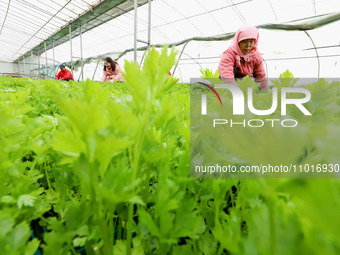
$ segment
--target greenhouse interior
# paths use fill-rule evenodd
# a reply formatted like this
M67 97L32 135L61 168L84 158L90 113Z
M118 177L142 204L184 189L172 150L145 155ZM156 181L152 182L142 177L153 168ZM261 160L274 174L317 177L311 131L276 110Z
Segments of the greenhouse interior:
M91 254L96 255L139 254L308 255L340 255L340 135L340 0L334 0L93 0L0 0L0 254Z
M177 0L169 1L162 0L146 1L137 1L136 21L133 1L50 1L42 3L41 1L2 1L1 3L1 19L0 46L2 50L0 57L2 75L10 74L33 78L54 78L60 63L68 63L77 80L100 80L101 73L97 63L102 63L104 57L110 55L123 65L125 59L134 59L134 45L138 48L136 60L142 63L146 45L162 45L169 44L176 47L182 54L176 71L182 82L188 82L191 77L199 77L201 68L216 69L223 51L229 46L230 40L240 26L250 24L259 27L260 32L259 49L265 64L268 77L277 77L289 67L291 72L297 77L337 77L340 71L340 67L336 64L339 60L339 19L340 3L336 0L323 1L319 0L281 1L256 0L251 1L225 0L204 1L192 0L181 1ZM134 29L138 37L134 38Z

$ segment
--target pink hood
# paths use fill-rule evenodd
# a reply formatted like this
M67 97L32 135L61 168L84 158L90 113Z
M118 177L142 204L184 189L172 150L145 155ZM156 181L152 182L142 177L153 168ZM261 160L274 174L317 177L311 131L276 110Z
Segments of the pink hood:
M258 48L258 45L259 33L257 28L252 26L246 25L248 26L241 27L237 32L232 42L231 47L233 50L237 55L237 64L240 65L240 58L242 57L247 62L251 61L252 58ZM254 47L253 48L247 55L243 55L239 47L239 42L247 39L255 39Z
M254 78L261 82L261 89L267 89L268 85L266 81L266 74L264 68L262 57L258 49L258 45L259 33L256 27L250 26L244 26L239 29L235 35L230 47L223 52L218 68L219 73L220 71L220 77L228 83L235 80L234 72L234 68L237 67L238 74L242 77L248 76ZM254 45L252 50L248 54L244 55L241 51L239 47L239 42L248 39L255 39Z

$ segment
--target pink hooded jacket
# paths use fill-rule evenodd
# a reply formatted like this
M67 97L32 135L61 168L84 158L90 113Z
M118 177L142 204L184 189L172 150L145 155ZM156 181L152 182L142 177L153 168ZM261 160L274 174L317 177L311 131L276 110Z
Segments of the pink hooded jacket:
M103 82L108 81L112 83L117 81L122 82L124 82L124 79L121 73L121 69L118 63L119 62L114 61L115 65L115 69L113 72L112 69L107 68L105 72L104 70L103 73L101 80Z
M259 33L257 28L252 26L244 26L239 29L236 34L233 40L232 44L227 50L223 52L219 65L218 70L222 78L220 79L227 80L232 77L233 82L235 78L234 70L235 66L237 71L241 78L246 76L253 77L256 81L261 83L261 89L269 89L268 84L266 80L266 76L262 59L261 55L258 50L258 45ZM239 42L247 39L255 39L254 46L252 50L246 55L243 55L239 47Z

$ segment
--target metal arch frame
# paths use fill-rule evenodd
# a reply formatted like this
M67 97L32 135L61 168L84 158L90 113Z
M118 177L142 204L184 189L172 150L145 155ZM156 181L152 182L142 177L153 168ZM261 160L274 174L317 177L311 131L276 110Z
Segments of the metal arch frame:
M268 68L266 60L262 58L263 61L265 65L266 72L266 76L269 77L269 73L268 75L269 71L268 73Z
M320 77L320 58L315 44L313 39L307 31L308 30L312 30L314 29L333 22L340 20L340 12L336 13L334 13L327 15L322 15L325 16L325 17L315 21L308 24L266 24L258 26L259 27L265 29L274 29L290 31L303 31L311 41L313 45L316 55L318 63L318 80Z
M83 28L83 33L101 25L106 22L110 20L114 17L115 18L132 10L131 6L127 6L124 12L118 12L113 15L107 14L108 11L112 9L126 1L124 0L104 0L94 7L90 9L85 13L81 15L76 19L71 22L72 31L75 35L73 36L78 36L78 27L85 22L92 21L96 21L88 26ZM68 24L62 26L62 28L54 34L48 38L44 40L47 44L47 49L51 49L52 43L50 42L54 41L55 47L68 41L64 39L68 34ZM32 49L35 53L44 52L44 46L43 42ZM141 6L147 2L147 0L138 0L138 6ZM13 62L17 62L29 53L24 53ZM47 23L41 27L37 34ZM128 2L133 0L129 0ZM66 8L64 4L64 8ZM15 54L19 52L17 51Z
M134 0L134 24L134 49L133 47L134 53L134 61L137 61L137 51L145 48L141 47L143 48L137 48L137 43L138 41L143 42L148 44L148 47L145 49L147 50L149 49L151 44L150 40L151 22L151 0L148 0L149 7L148 28L148 40L147 42L143 41L137 39L137 6L137 2L138 1ZM236 4L232 3L233 4L226 7L229 8L233 8L233 7L237 9ZM117 58L118 59L123 55L131 50L128 50ZM142 57L142 59L140 63L142 64L145 54L145 52ZM100 55L101 58L104 55ZM176 69L177 63L176 65L174 70ZM175 10L178 12L178 11L176 8ZM185 19L188 19L186 16ZM196 26L195 27L198 29Z
M135 43L134 48L136 49L135 52L135 60L137 60L137 16L138 0L134 0L135 18L134 24L135 36ZM73 24L69 23L69 38L70 48L71 62L70 60L71 68L71 72L73 73L73 63L72 42L72 25ZM150 42L151 26L151 0L148 0L149 6L149 23L148 28L149 32L148 33L148 47L150 47L151 41ZM80 24L80 34L79 32L80 39L81 57L80 57L82 72L81 70L82 81L83 79L83 66L82 45L82 24ZM53 57L54 67L55 65L54 44L54 40L52 40ZM45 54L46 55L47 48L46 45L48 39L43 42L43 46ZM67 4L65 4L59 12L68 4L71 0L69 0ZM46 24L41 27L39 31L34 34L37 34L48 22ZM24 59L26 55L24 55L20 58ZM34 35L28 40L28 41L32 39ZM57 12L53 17L48 20L50 20L57 14ZM40 66L37 68L40 69ZM18 60L19 61L20 57ZM47 62L47 57L46 60Z
M82 42L82 28L80 25L80 47L81 55L80 59L81 63L81 71L82 69L80 76L82 76L82 81L83 79L83 61ZM69 36L70 47L71 65L71 71L73 75L73 63L72 44L72 31L70 31ZM54 45L54 41L52 41L53 60L53 64L54 68L51 71L51 75L53 71L53 76L57 75L56 74L55 70L56 68L55 58ZM46 80L49 76L48 75L48 67L47 56L46 41L44 41L44 49L46 64L46 71L47 75ZM33 51L31 51L31 56L33 53ZM80 78L79 76L78 80L78 82ZM25 56L22 58L25 59ZM37 68L40 69L40 67Z
M244 24L246 24L246 21L244 17L240 11L239 11L237 7L233 2L234 1L230 0L231 1L231 5L229 2L229 0L226 0L229 5L234 11L236 14L240 19L243 23Z
M190 41L222 41L231 39L235 34L233 31L232 33L228 33L220 35L215 36L203 37L194 37L182 40L181 41L169 44L156 44L150 46L152 46L158 48L163 47L166 45L170 47L179 46L186 43ZM85 59L87 60L94 59L92 60L103 58L107 55L111 54L116 52L109 52L104 54L103 54L92 57ZM134 48L130 48L120 53L119 54L116 58L116 60L120 59L123 56L129 52L134 51ZM147 49L147 46L145 46L137 48L137 51L143 51Z
M289 31L298 30L303 31L307 30L311 30L326 24L340 20L340 11L339 13L335 13L327 15L323 15L326 16L320 20L315 22L311 24L274 24L266 24L257 26L260 28L266 29L285 30ZM235 33L230 33L226 34L220 35L213 37L194 37L183 40L175 43L169 44L170 47L174 46L178 46L192 40L199 41L212 41L227 40L233 37ZM118 59L127 53L136 49L128 49L120 53L116 59ZM101 58L106 55L111 53L102 54L88 59L92 59ZM165 44L156 44L155 47L161 47L165 46ZM147 47L141 47L136 50L145 50Z
M101 24L107 21L111 18L112 20L112 15L108 15L106 14L107 8L110 4L111 8L117 8L118 9L120 3L117 2L120 0L116 0L115 4L112 1L102 0L99 4L92 8L87 13L83 14L77 19L72 22L72 28L80 22L88 20L100 20L99 17L107 16L99 23ZM51 42L53 41L57 44L54 46L57 46L62 43L67 42L65 41L60 42L58 38L61 38L57 36L55 36L59 33L61 34L65 32L65 26L63 26L63 28L58 32L54 35L46 39L41 43L39 45L32 49L34 52L39 53L43 52L42 50L44 47L43 42L46 41L47 45L47 49L51 49ZM25 56L30 54L26 53L21 56L15 60L13 61L17 62ZM84 32L86 32L91 29L99 25L100 24L97 24L89 28L85 28ZM146 3L147 0L138 0L140 6ZM245 0L244 2L233 4L234 6L245 2L252 1L250 0ZM90 16L89 12L94 12L95 14L91 16ZM132 9L126 9L125 13L130 10ZM228 7L222 7L224 8L228 8L232 6L226 6ZM54 17L63 20L57 16ZM88 4L87 2L82 0L82 2L84 2ZM68 9L66 5L65 9ZM118 15L114 17L117 17L121 14ZM73 4L72 1L71 4ZM133 0L128 0L131 1ZM218 8L221 9L223 8ZM67 24L66 27L67 29Z
M173 76L175 72L178 65L180 59L183 53L185 48L190 41L187 41L184 45L180 54L177 61L172 74Z
M304 31L304 32L308 37L311 41L313 45L314 49L316 53L318 65L318 80L320 77L320 60L316 46L313 39L307 31Z
M223 29L222 27L218 21L216 19L211 13L211 12L206 9L198 0L195 0L195 2L201 6L206 12L207 13L209 13L209 15L216 23L220 28L223 33Z
M49 20L52 20L62 9L66 7L66 5L72 0L69 0L63 7L63 8L62 8L51 17L44 25L29 38L28 41L21 46L19 50L17 50L17 51L14 55L18 53L23 47L25 45L33 38L34 38L35 35L51 21Z
M282 30L293 31L293 30L304 31L307 35L309 34L305 31L307 30L311 30L326 24L336 21L340 19L340 13L332 13L334 14L320 16L323 18L318 21L314 22L313 22L306 24L307 23L301 24L294 24L290 23L282 24L266 24L258 26L259 28L268 29ZM195 37L187 39L181 41L176 43L170 44L170 46L177 46L192 40L201 41L207 41L226 40L226 38L222 39L221 40L221 36L216 36L218 37ZM318 59L318 76L319 78L320 68L320 63L318 53L315 45L312 38L309 36L314 46ZM128 52L132 49L128 49L121 53L118 58L119 58ZM137 49L136 44L133 50L143 50L148 49L144 47L138 48ZM156 47L161 47L165 45L163 45L153 45ZM235 34L231 32L232 36L231 37ZM99 57L102 56L101 54ZM137 41L136 38L135 41ZM92 58L87 58L90 59Z
M202 35L201 31L200 30L194 23L189 20L190 17L186 17L174 7L168 4L166 1L162 0L161 0L163 3L167 5L173 9L182 16L184 16L182 17L195 27L198 32Z
M36 35L40 30L44 28L47 23L48 23L54 16L55 18L58 13L59 12L65 8L66 10L67 8L67 4L70 3L71 0L70 0L64 5L59 5L63 7L62 8L47 21L35 34ZM150 22L151 14L150 16L151 11L149 7L149 27L148 25L149 34L150 34L151 27L150 29L151 24L151 20ZM73 71L73 61L72 56L72 45L70 46L71 56L71 71ZM46 51L47 47L46 42L47 44L48 39L43 42L44 51L46 56ZM150 36L147 37L149 37L148 42L148 47L150 47ZM150 8L151 4L151 0L148 0L149 6ZM135 3L135 8L137 12L137 5L139 5ZM33 34L28 41L32 39L34 36ZM71 37L72 29L70 33L70 39ZM39 55L39 50L37 50L37 54ZM24 55L20 58L25 58L25 55ZM101 1L101 3L104 2L106 1ZM137 57L138 56L135 56L135 60ZM176 8L175 10L178 12L178 11ZM70 45L71 43L71 38L70 40ZM51 47L54 48L54 45ZM229 6L227 7L231 7L233 6ZM69 23L69 27L70 29L70 25ZM136 48L137 48L136 44L135 47ZM136 1L135 1L135 2L139 3ZM103 14L106 15L106 13ZM142 2L141 5L143 4ZM185 18L187 19L186 16ZM136 29L136 24L135 27ZM15 53L16 54L18 51ZM43 53L42 51L41 54ZM18 60L19 61L20 57ZM54 42L53 40L52 42ZM54 61L55 63L55 60Z
M201 64L197 61L196 62L196 58L194 58L185 53L183 49L183 54L184 54L189 57L189 59L193 60L198 66L202 69L202 68ZM178 65L179 67L179 60L181 59L178 59L178 64L177 62L175 66L177 71L177 67L179 69ZM175 70L174 70L172 74L173 75Z
M236 33L228 33L230 34L226 34L213 37L195 37L180 41L181 42L174 43L169 45L170 47L173 46L178 46L182 44L186 44L185 45L190 41L218 41L227 40L231 39L234 35ZM126 50L125 51L120 53L116 59L118 60L120 58L125 55L125 54L134 50L134 48ZM88 58L85 60L92 59L98 59L98 60L97 67L101 57L102 58L106 55L111 53L105 53L107 54L97 56L95 57ZM143 51L147 49L147 47L139 47L141 48L137 48L137 50ZM166 45L164 44L155 44L157 45L152 45L156 47L162 47ZM179 62L178 60L177 63L175 67L176 68ZM182 52L183 52L185 47L183 47ZM316 50L316 47L313 48ZM176 70L175 68L174 71ZM93 77L92 80L94 77L93 75Z
M272 10L275 17L276 21L278 20L277 17L276 13L271 3L271 0L268 0L268 2Z
M11 0L9 0L6 12L4 20L0 30L0 36L2 32L2 30L3 28L7 18L8 13L10 6Z

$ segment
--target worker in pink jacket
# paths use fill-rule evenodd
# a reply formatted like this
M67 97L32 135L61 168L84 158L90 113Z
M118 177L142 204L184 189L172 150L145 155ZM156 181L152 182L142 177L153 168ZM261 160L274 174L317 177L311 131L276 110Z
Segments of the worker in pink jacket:
M104 65L103 74L101 80L103 82L107 81L113 83L118 81L119 82L125 82L121 73L121 69L118 63L118 62L112 60L112 58L106 56Z
M261 83L260 89L269 89L268 85L265 72L262 58L260 53L258 50L258 45L259 33L257 28L252 26L244 26L239 29L236 34L233 40L231 45L222 55L219 65L218 70L220 73L220 78L224 81L228 83L234 83L235 79L240 79L246 76L253 77L257 82Z

